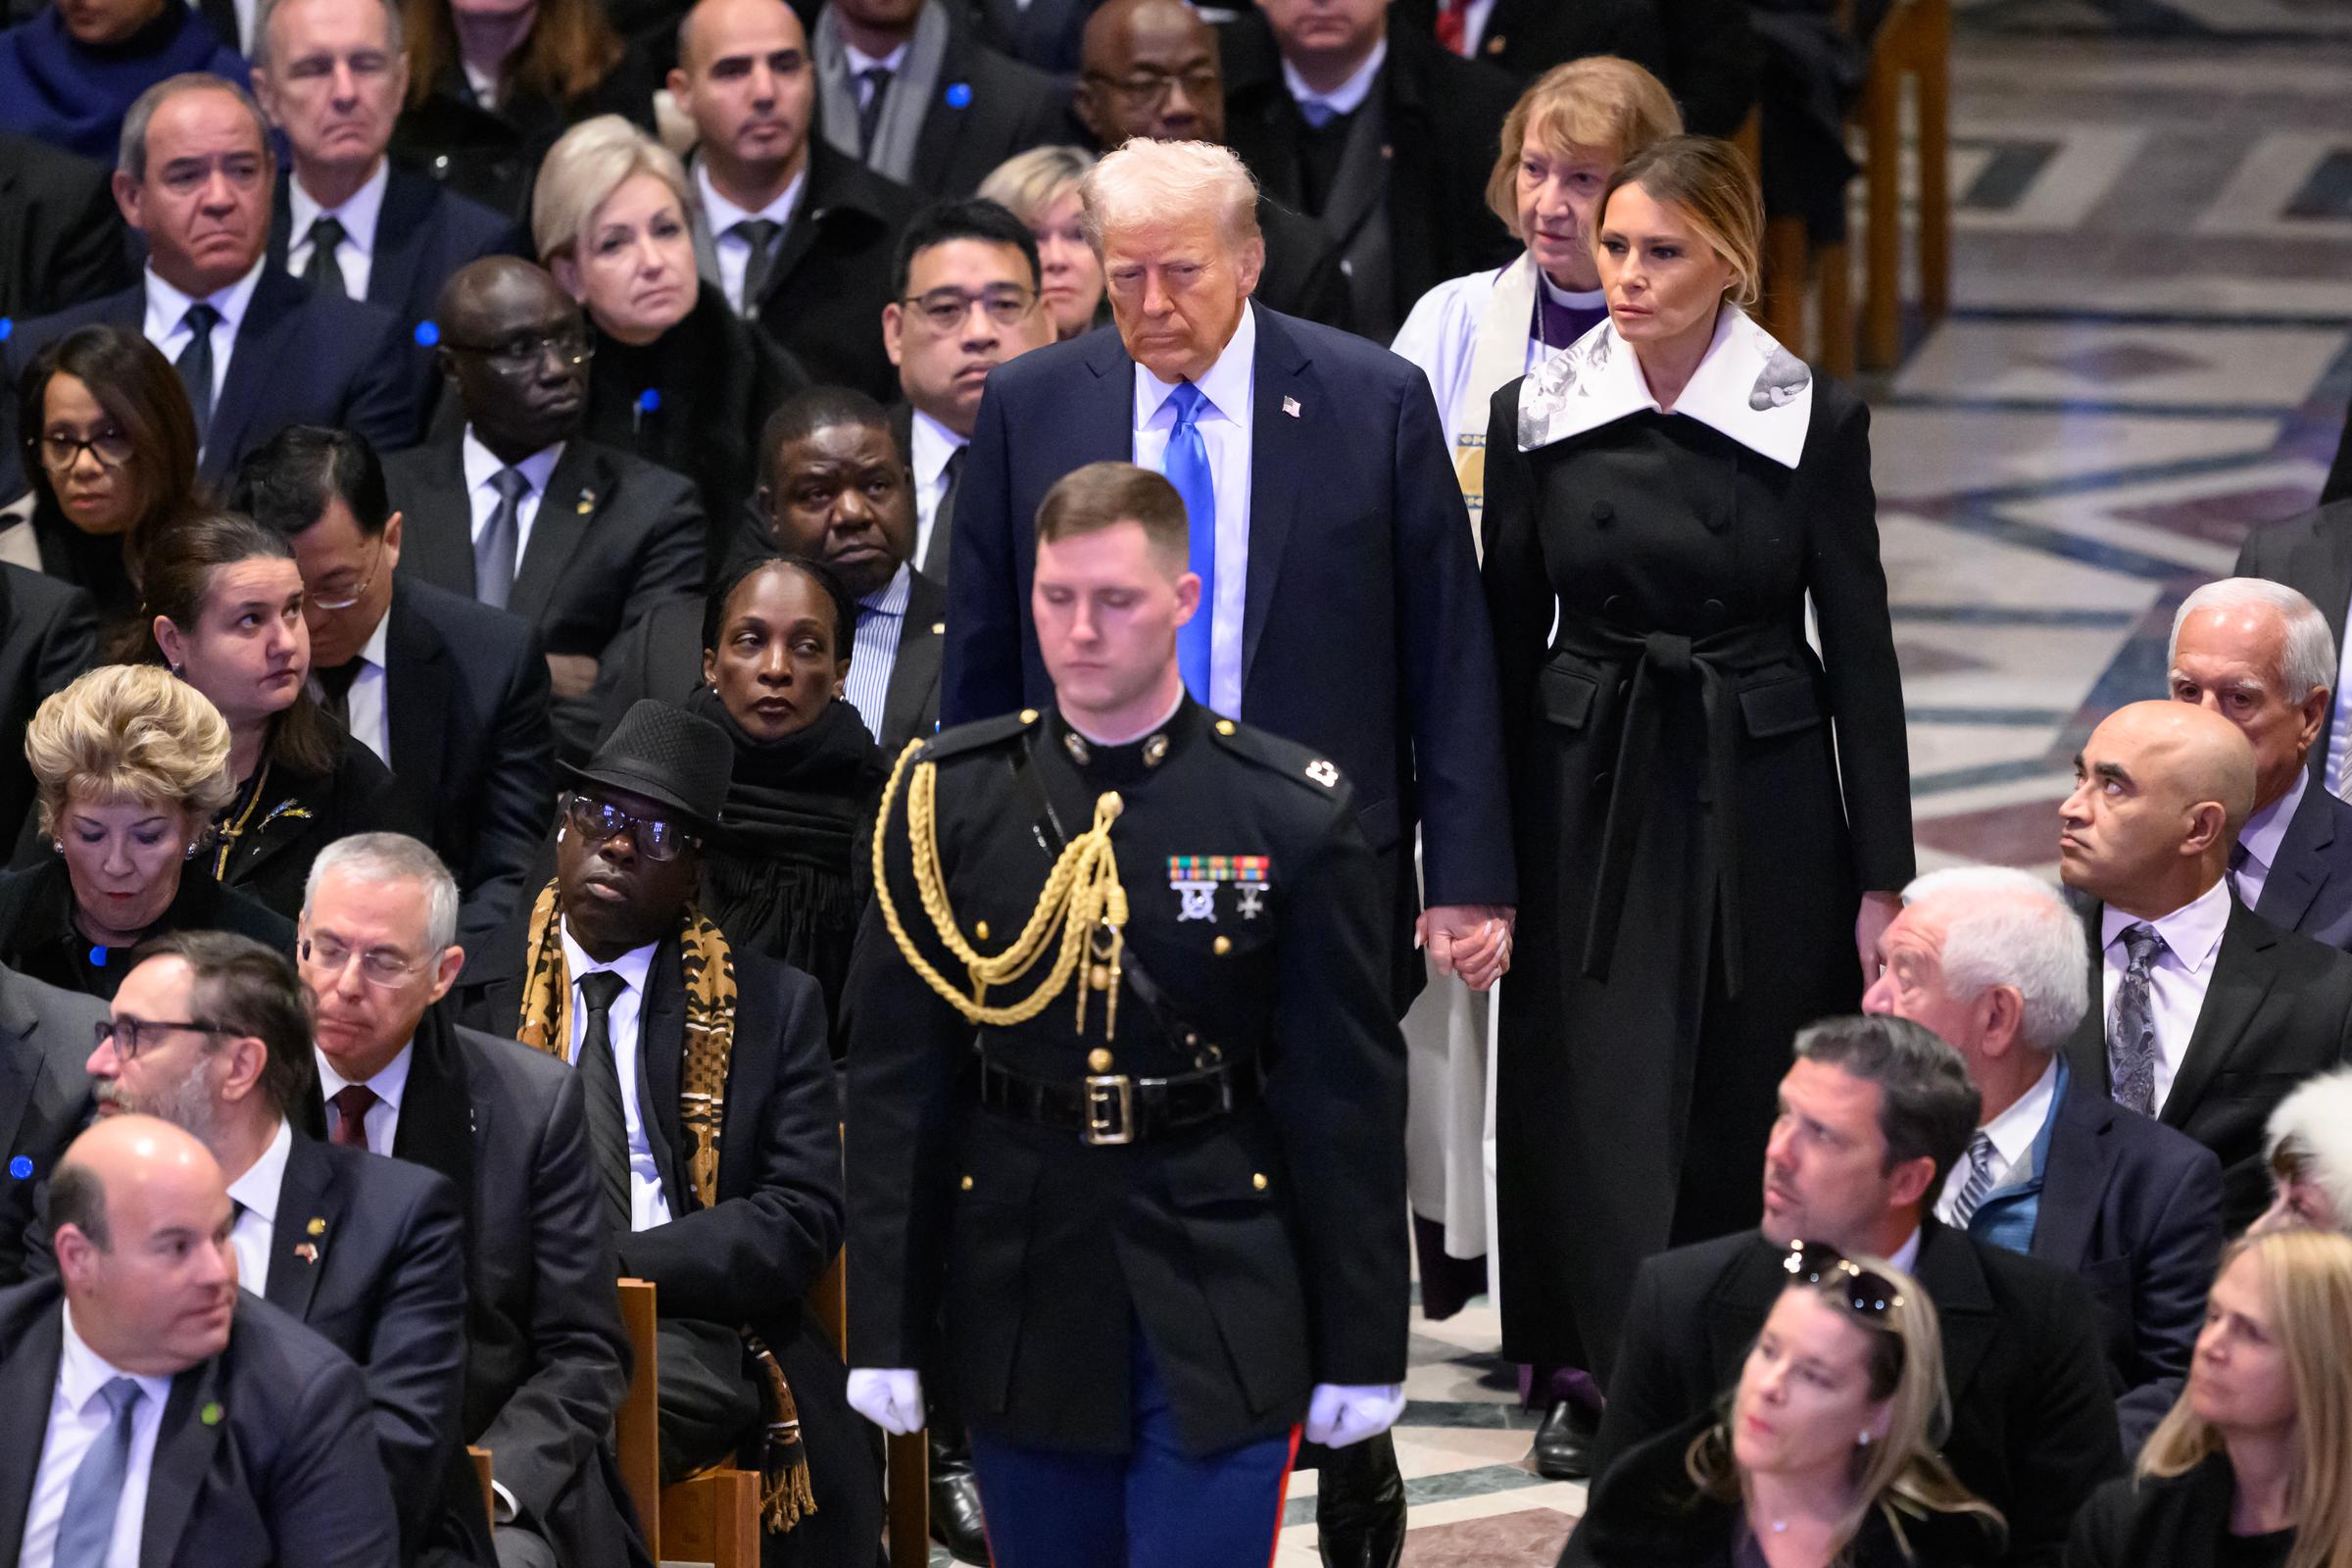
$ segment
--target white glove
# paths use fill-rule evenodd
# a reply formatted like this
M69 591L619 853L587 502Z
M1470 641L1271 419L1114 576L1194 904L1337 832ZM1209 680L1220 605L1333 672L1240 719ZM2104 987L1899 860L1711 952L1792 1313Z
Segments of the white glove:
M1344 1447L1384 1432L1398 1419L1406 1402L1402 1386L1351 1386L1316 1385L1312 1391L1304 1434L1307 1439L1331 1448Z
M903 1436L918 1431L925 1425L924 1404L918 1373L912 1369L853 1369L848 1373L847 1399L853 1408L887 1432Z

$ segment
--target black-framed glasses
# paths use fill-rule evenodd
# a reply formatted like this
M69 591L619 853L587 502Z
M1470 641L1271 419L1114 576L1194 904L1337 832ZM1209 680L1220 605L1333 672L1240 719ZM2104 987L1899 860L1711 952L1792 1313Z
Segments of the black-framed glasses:
M338 612L350 609L362 602L381 566L383 556L383 534L375 536L373 557L367 574L357 584L349 587L339 584L322 583L307 592L305 600L305 610L323 612Z
M126 1061L133 1059L161 1035L176 1031L218 1036L236 1032L207 1020L144 1020L133 1017L114 1018L96 1019L93 1028L95 1046L102 1048L112 1043L120 1059Z
M120 468L127 465L133 454L132 442L126 434L110 428L84 439L63 430L47 432L27 443L44 468L59 475L68 472L76 465L82 452L88 451L104 468Z
M609 804L575 793L565 799L566 821L591 844L602 844L628 832L636 851L650 860L660 862L671 861L688 849L700 847L702 840L679 824L666 819L636 817Z
M975 304L981 306L994 323L1006 328L1020 323L1038 304L1038 294L1013 284L994 285L976 293L950 286L899 301L902 305L917 314L933 330L944 333L955 330L964 322Z
M1166 101L1172 88L1180 85L1188 98L1197 101L1215 97L1220 91L1220 75L1213 66L1203 65L1182 73L1138 71L1123 78L1089 73L1087 79L1141 107L1156 108Z
M1879 1273L1860 1266L1827 1244L1800 1241L1793 1243L1782 1266L1798 1283L1829 1288L1838 1293L1846 1304L1857 1315L1876 1321L1884 1321L1889 1312L1903 1308L1907 1299L1893 1283Z
M552 352L562 365L582 366L592 359L596 348L584 328L572 327L551 332L522 332L496 344L472 344L445 338L443 343L456 350L481 357L504 373L520 374L535 370Z
M340 976L357 954L364 980L382 988L396 988L428 967L431 959L412 960L392 950L380 948L360 951L331 936L315 935L304 937L297 950L304 964L316 964L332 975Z

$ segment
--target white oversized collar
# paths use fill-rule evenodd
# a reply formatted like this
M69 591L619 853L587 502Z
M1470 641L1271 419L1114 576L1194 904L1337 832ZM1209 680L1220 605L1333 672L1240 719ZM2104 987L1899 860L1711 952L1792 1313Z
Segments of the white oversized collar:
M1672 412L1700 421L1773 462L1794 468L1801 458L1812 411L1814 381L1810 368L1737 307L1726 304L1720 312L1714 338ZM1528 374L1520 395L1518 443L1522 450L1534 450L1658 407L1634 352L1620 339L1613 321L1606 319Z

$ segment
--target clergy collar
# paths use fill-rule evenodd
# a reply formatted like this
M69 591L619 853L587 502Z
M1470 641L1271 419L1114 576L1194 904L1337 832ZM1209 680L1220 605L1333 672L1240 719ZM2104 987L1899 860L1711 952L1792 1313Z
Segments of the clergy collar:
M1672 412L1694 419L1783 466L1794 468L1802 456L1813 405L1814 379L1810 369L1737 307L1727 304L1720 310L1713 339ZM1636 415L1659 411L1635 353L1618 334L1614 321L1606 319L1528 375L1519 396L1519 447L1533 451Z

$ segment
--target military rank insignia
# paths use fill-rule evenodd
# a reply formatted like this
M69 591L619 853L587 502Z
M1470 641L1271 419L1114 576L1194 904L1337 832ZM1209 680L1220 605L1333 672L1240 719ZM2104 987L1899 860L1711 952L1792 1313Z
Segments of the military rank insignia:
M1263 912L1263 900L1268 890L1271 862L1267 856L1169 856L1168 864L1170 887L1180 896L1179 921L1201 920L1213 923L1218 919L1218 889L1228 883L1235 887L1235 909L1241 919L1253 920Z

